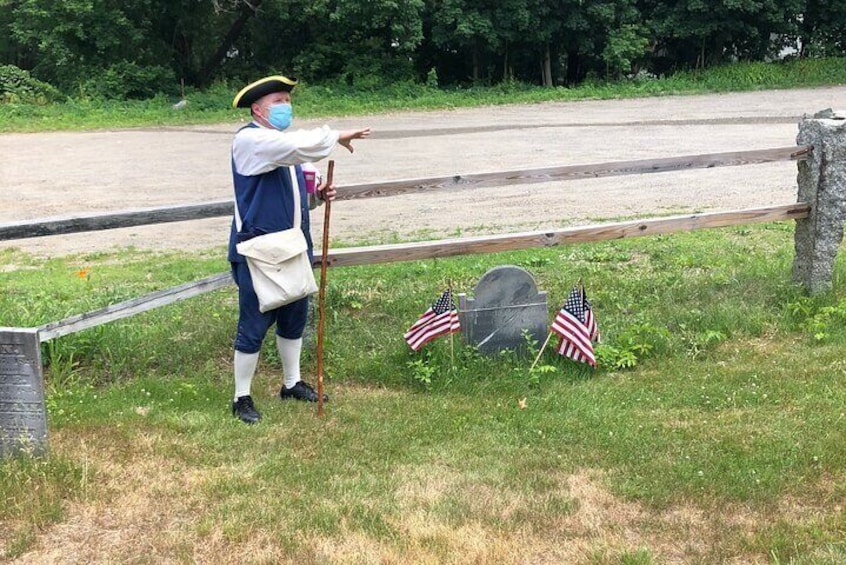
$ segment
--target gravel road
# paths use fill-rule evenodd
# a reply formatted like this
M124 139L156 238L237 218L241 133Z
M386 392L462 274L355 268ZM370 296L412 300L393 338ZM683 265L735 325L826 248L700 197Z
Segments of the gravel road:
M293 127L311 127L327 123L338 129L370 125L373 138L359 142L352 156L339 147L334 154L337 185L376 181L782 147L794 145L800 116L827 108L846 109L846 86L827 88L618 100L548 103L440 111L399 113L295 123ZM780 163L469 190L449 189L419 194L340 202L333 207L332 236L333 240L381 242L415 238L530 231L624 217L755 207L796 201L796 163ZM0 176L6 189L0 195L0 223L41 218L213 201L231 197L228 149L237 123L208 126L0 135ZM0 242L0 247L16 247L44 257L131 246L142 249L211 248L226 245L229 218L203 220L90 233ZM322 228L322 214L313 214L313 231L318 241Z

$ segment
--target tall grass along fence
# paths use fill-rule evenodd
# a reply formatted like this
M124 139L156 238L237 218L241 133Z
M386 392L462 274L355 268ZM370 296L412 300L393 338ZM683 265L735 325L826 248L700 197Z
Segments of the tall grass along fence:
M328 266L351 266L572 244L764 222L796 220L793 278L811 294L831 288L834 262L843 234L843 223L846 216L846 113L826 110L800 120L797 146L760 150L474 174L350 185L338 189L338 200L379 197L442 189L473 190L487 187L754 164L788 160L798 161L798 198L795 204L609 223L554 230L329 250L327 257ZM33 328L0 327L0 456L23 452L42 453L47 449L47 428L40 343L231 285L231 275L223 273ZM0 241L225 216L233 214L233 203L228 200L198 205L174 206L114 213L0 224Z

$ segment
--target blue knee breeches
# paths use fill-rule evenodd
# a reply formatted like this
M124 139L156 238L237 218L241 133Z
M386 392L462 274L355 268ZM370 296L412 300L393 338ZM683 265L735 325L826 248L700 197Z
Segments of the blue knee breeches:
M260 313L258 299L254 291L248 265L244 262L231 262L232 276L239 290L239 317L234 348L244 353L255 353L259 351L264 338L269 328L275 323L277 336L288 339L298 339L302 337L306 325L308 314L308 297L264 313Z

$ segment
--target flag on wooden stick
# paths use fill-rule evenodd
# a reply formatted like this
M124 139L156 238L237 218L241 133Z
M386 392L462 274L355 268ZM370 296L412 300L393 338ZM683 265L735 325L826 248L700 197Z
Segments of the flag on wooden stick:
M579 362L585 362L595 367L596 363L592 342L600 340L599 329L583 287L574 286L568 298L556 316L550 329L561 337L557 350L559 354Z
M454 302L451 291L448 289L424 313L409 329L404 335L405 340L414 351L418 351L428 342L440 336L459 332L461 328L457 309Z

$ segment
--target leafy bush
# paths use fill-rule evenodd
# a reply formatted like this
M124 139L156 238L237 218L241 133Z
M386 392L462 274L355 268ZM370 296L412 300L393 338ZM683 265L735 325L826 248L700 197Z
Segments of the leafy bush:
M630 326L619 334L613 344L607 343L601 343L596 346L596 354L598 365L616 370L629 369L636 367L642 360L651 356L656 349L660 351L665 350L671 337L669 332L666 328L652 325L648 323L638 323Z
M56 101L61 97L59 91L51 85L31 77L30 73L13 65L0 65L0 103L16 103L37 104L41 105Z
M846 299L840 300L837 304L831 305L818 304L812 297L802 297L798 301L788 304L788 310L794 318L800 320L801 329L812 335L814 340L821 342L827 341L843 327L846 320Z
M173 94L178 93L176 77L171 69L160 66L145 66L127 61L122 61L111 65L101 73L93 76L80 85L83 95L96 98L124 100L133 99L149 99L160 93Z

